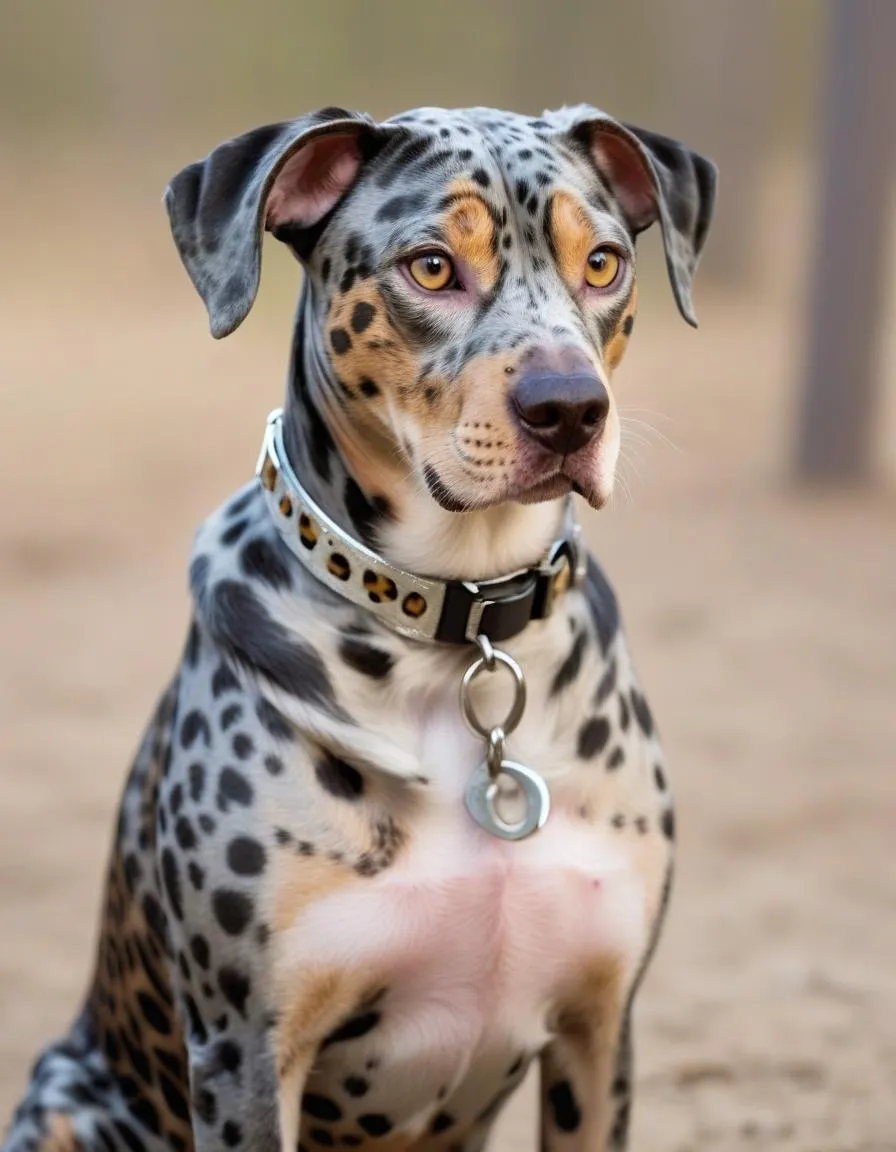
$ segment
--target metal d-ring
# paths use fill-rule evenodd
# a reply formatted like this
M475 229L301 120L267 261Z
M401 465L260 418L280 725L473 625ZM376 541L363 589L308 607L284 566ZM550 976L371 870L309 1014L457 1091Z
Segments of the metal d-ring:
M523 673L518 663L506 653L488 644L487 653L479 656L473 660L464 673L460 689L460 701L462 714L466 723L473 733L487 740L493 728L497 727L502 729L505 736L513 732L522 718L526 702L526 687ZM483 725L476 713L469 696L470 684L485 670L495 670L499 664L509 670L513 678L515 691L513 703L508 714L500 724L488 726ZM489 669L489 656L493 667Z
M472 774L465 792L466 805L474 820L489 833L506 840L521 840L543 826L550 812L550 796L547 786L541 776L523 764L507 759L505 755L505 738L516 729L523 715L526 702L526 686L522 670L516 661L502 650L494 648L487 636L481 634L475 639L480 652L466 669L460 686L460 705L465 722L474 734L485 739L487 744L486 758ZM484 671L495 672L500 664L510 672L514 682L514 700L507 715L501 723L486 727L477 715L470 698L470 684ZM518 822L510 823L499 814L496 803L499 792L499 781L502 776L508 777L520 789L524 803L524 815Z
M501 760L499 775L505 775L514 781L522 791L525 804L525 813L521 820L511 824L504 820L497 811L496 802L499 787L497 778L493 779L487 761L480 764L469 780L465 794L466 806L472 817L483 829L502 839L514 841L526 838L544 825L550 813L550 795L544 780L536 773L524 765L508 760Z

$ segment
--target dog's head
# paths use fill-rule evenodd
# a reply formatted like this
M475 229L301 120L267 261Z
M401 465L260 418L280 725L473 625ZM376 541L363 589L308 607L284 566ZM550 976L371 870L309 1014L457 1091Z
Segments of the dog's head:
M259 129L229 142L175 176L165 196L173 233L185 266L207 306L214 336L228 335L246 317L257 292L264 229L293 248L306 269L304 333L325 386L324 404L338 426L366 430L374 441L405 457L404 466L444 509L461 511L513 501L531 504L575 490L598 508L610 495L619 445L619 421L609 381L631 334L636 306L635 237L655 221L660 223L672 288L682 315L692 324L691 280L707 233L714 202L715 167L673 140L622 124L591 107L579 106L533 118L485 109L454 111L422 108L382 123L338 109Z

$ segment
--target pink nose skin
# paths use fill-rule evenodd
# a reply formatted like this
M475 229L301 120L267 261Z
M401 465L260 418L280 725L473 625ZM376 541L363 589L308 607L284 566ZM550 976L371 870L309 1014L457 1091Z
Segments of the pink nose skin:
M524 358L521 368L521 376L512 394L512 403L521 426L531 438L553 453L565 457L583 448L600 432L606 421L610 407L610 398L606 387L582 352L573 348L550 350L536 349Z

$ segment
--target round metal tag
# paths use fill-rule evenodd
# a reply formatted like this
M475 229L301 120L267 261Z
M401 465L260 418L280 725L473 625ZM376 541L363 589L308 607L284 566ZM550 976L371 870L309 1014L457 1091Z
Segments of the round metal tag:
M516 823L508 823L497 812L495 802L498 790L498 783L491 778L487 762L483 762L473 773L468 783L465 794L466 806L472 817L483 829L500 838L508 840L520 840L527 837L544 825L550 812L550 793L544 780L534 771L522 764L508 760L501 760L500 775L506 775L518 785L522 792L526 808L524 817Z

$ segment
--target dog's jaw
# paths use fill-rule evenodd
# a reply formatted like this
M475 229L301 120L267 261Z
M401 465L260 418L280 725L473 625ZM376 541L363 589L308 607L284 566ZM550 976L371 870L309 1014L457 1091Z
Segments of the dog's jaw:
M325 368L327 361L318 347L309 293L304 295L297 313L289 383L284 410L284 439L290 461L310 495L339 526L382 554L391 563L417 573L448 579L482 580L497 577L538 563L561 528L564 506L563 492L535 503L513 500L460 512L443 509L396 442L381 431L352 424L340 404L336 385Z

